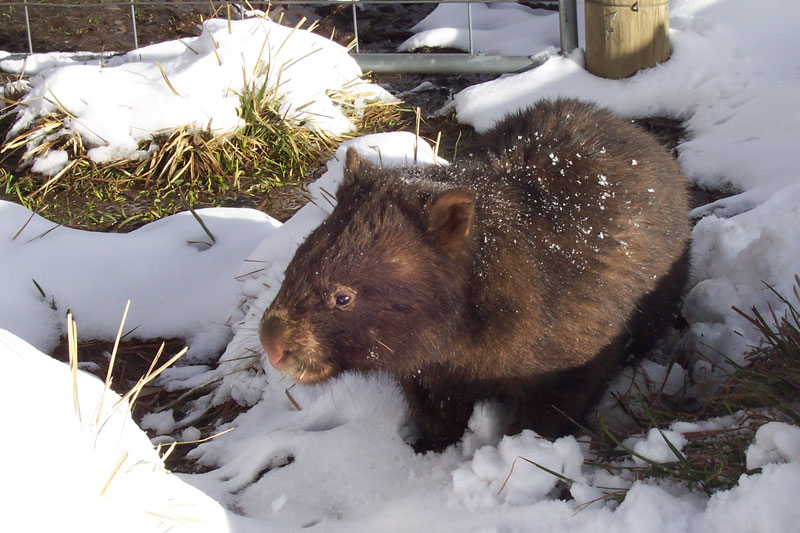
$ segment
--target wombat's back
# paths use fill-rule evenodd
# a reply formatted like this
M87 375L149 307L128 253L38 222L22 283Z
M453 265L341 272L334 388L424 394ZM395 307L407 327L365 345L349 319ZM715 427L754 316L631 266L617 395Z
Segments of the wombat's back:
M574 100L542 101L522 114L509 117L483 136L473 156L446 171L457 184L477 190L474 235L476 247L467 330L471 332L452 354L473 353L463 364L489 390L499 391L518 407L517 427L533 427L544 434L557 435L570 425L561 411L577 420L628 354L641 354L673 316L686 279L689 228L687 187L676 162L648 133L596 106Z

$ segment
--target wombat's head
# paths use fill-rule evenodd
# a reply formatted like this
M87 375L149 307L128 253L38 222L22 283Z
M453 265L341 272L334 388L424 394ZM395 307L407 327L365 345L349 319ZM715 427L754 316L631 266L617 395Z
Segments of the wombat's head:
M453 333L453 321L464 301L472 245L473 193L464 189L442 188L425 179L426 173L439 172L436 168L387 171L368 165L351 147L347 152L344 180L337 193L337 205L327 220L308 236L287 268L282 286L260 323L259 336L271 365L303 384L320 382L345 370L383 369L396 375L413 371L421 360L435 359L439 343L448 343Z

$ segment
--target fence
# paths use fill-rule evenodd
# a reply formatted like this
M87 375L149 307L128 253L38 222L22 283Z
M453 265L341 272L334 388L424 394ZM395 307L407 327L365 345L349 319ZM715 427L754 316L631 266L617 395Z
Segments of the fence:
M474 51L473 42L472 3L503 3L511 0L483 0L479 2L460 0L345 0L332 2L321 0L272 0L268 4L273 6L351 4L355 46L353 56L363 70L379 73L471 73L494 74L523 71L539 66L546 58L531 56L512 56L479 54ZM359 46L357 6L367 4L429 4L454 3L465 4L468 19L469 51L465 53L416 54L412 53L362 53ZM77 8L130 7L131 31L134 49L140 47L136 19L136 7L171 6L225 6L229 14L231 9L244 19L245 11L244 6L232 2L179 0L169 2L165 0L142 1L138 0L104 1L78 3L56 2L31 2L24 0L7 2L3 6L23 8L29 53L34 53L29 11L29 7L44 8ZM561 53L568 53L577 48L577 17L576 0L544 0L530 3L558 6L559 12Z

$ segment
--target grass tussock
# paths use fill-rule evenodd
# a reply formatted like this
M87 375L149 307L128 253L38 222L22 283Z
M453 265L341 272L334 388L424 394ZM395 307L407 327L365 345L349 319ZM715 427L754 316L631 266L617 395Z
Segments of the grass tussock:
M800 425L800 276L795 275L795 285L792 290L794 298L790 299L768 286L787 310L784 315L778 315L770 306L767 317L754 307L747 313L735 308L745 318L760 332L763 342L749 353L747 358L748 366L737 366L734 378L725 390L725 398L729 409L739 408L752 411L759 410L758 416L766 421L778 420Z
M168 134L157 134L139 145L144 159L98 164L89 158L78 134L72 133L58 135L70 118L65 112L51 114L39 121L35 126L7 141L0 152L0 193L44 216L67 225L95 229L128 229L193 206L246 205L253 207L275 187L300 184L309 169L319 165L335 148L339 140L293 123L279 113L279 102L265 97L264 88L253 88L241 96L240 115L247 125L239 131L218 136L208 131L184 126ZM17 169L33 159L57 151L65 151L70 159L66 166L51 178ZM34 139L39 142L32 150L26 148Z
M239 96L239 115L244 125L238 131L220 134L206 127L186 126L170 132L156 133L139 144L139 158L100 164L91 160L81 138L69 125L78 120L55 100L57 111L38 119L33 125L5 140L0 149L0 198L17 202L45 217L67 226L98 230L128 231L143 224L192 207L229 206L265 209L281 220L287 218L305 201L283 203L275 210L270 209L275 191L286 188L303 197L302 183L322 169L322 165L345 137L329 136L310 123L289 119L277 93L282 69L270 75L279 83L264 82L248 86ZM354 123L358 134L395 129L405 120L398 104L367 103L363 96L345 90L328 95ZM34 159L63 151L68 157L68 164L51 177L33 173L30 168ZM23 105L21 93L14 98L4 98L0 121L0 139L12 128L16 108ZM253 77L261 79L270 69L259 61L260 73ZM301 111L310 103L295 110ZM167 85L169 80L162 70Z
M53 113L5 143L0 151L0 197L17 202L45 217L67 226L98 230L129 230L146 223L192 207L241 206L264 209L285 187L300 198L275 209L274 216L284 220L305 203L302 182L318 171L344 138L330 136L315 128L288 120L274 94L262 86L251 87L240 96L240 115L245 124L240 131L215 136L211 131L182 127L168 134L157 134L139 145L144 159L98 164L89 158L79 135L73 133L57 135L70 117L63 113ZM373 103L366 106L355 119L359 134L394 128L408 122L406 113L396 104ZM69 158L68 165L50 178L18 168L35 158L55 151L65 151ZM39 139L34 149L27 150L28 143Z

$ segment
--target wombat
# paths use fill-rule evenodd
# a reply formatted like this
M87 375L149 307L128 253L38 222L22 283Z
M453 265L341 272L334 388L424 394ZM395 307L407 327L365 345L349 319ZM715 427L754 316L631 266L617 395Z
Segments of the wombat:
M449 166L380 169L368 164L352 148L347 151L344 176L333 212L298 248L276 297L262 319L258 333L271 364L300 383L315 384L347 371L384 371L397 378L417 428L416 450L439 450L461 438L476 401L495 398L505 407L508 435L530 427L543 436L562 436L584 415L626 355L643 351L674 312L686 275L686 251L689 232L687 191L676 161L649 134L596 106L571 99L539 102L530 109L505 119L480 139L475 153Z

